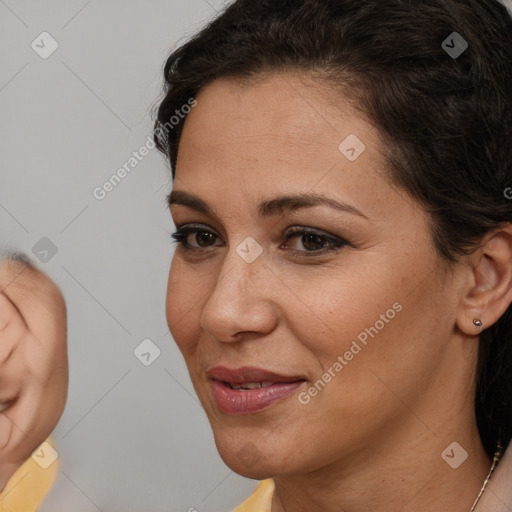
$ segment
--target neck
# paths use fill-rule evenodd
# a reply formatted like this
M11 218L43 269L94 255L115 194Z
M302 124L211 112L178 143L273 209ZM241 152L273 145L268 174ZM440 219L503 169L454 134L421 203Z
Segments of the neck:
M276 487L272 504L272 512L338 512L342 511L359 512L397 512L430 512L434 510L449 510L453 512L469 512L489 472L492 460L486 453L481 442L473 415L469 417L456 416L452 414L440 418L437 425L431 424L427 427L417 416L409 415L409 425L390 428L390 434L372 445L330 465L309 473L274 477ZM470 455L457 469L453 468L440 456L455 439Z

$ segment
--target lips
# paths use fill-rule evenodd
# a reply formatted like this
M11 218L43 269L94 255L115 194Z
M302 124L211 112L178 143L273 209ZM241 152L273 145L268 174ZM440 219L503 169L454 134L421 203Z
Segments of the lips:
M300 387L306 380L304 376L300 375L293 376L280 374L255 367L243 367L234 369L218 366L208 370L207 373L211 380L212 390L218 406L222 412L233 415L252 414L260 411L287 397Z
M238 385L256 382L284 383L291 382L295 382L301 380L305 380L305 377L300 375L292 376L288 376L254 367L243 367L235 369L231 369L219 366L210 369L206 372L212 379L223 381L232 385Z

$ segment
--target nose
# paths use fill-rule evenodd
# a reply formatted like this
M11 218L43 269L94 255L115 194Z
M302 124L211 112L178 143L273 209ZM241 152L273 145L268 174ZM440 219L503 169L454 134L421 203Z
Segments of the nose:
M279 281L267 267L262 256L250 263L246 262L233 248L226 256L214 287L205 304L201 313L200 324L204 331L217 340L224 342L239 342L244 335L263 336L267 335L275 329L278 317L275 299Z

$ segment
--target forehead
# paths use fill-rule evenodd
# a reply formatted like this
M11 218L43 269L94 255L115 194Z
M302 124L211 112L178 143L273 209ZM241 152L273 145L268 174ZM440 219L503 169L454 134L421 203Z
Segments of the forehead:
M386 187L385 165L378 132L340 91L336 91L310 78L293 74L263 76L254 81L217 80L202 89L196 98L198 103L187 117L182 134L176 169L176 184L203 197L211 197L214 191L222 191L232 204L238 205L253 196L255 201L268 196L271 187L273 195L306 192L331 192L345 200L357 199L361 205L377 206L374 195L377 191L380 201L391 201L387 195L393 192ZM216 200L222 199L218 194Z
M289 73L262 76L250 81L246 79L242 82L231 79L217 80L202 89L196 97L198 104L186 118L181 144L197 143L204 147L240 146L247 150L252 146L276 151L285 150L299 154L316 149L337 151L342 135L356 132L370 143L378 138L377 131L364 120L351 101L338 91L307 76Z

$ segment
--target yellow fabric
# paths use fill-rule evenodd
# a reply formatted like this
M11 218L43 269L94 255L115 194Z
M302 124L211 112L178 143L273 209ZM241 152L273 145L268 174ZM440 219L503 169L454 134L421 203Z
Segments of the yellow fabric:
M271 512L271 508L272 498L275 487L274 481L270 478L265 480L261 481L255 492L246 500L232 512Z
M8 482L5 488L0 494L0 512L35 512L54 484L60 468L60 463L58 459L53 462L50 466L44 469L30 456L18 469L12 476ZM45 441L53 446L50 438Z

